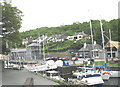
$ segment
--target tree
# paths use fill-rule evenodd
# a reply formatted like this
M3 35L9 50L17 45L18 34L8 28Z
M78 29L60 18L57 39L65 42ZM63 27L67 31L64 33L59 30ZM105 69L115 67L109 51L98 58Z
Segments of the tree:
M5 2L1 3L0 4L2 7L2 15L1 13L2 17L2 28L1 29L2 33L0 34L2 37L2 53L4 54L6 50L6 46L5 45L6 41L11 42L17 43L20 39L19 34L19 30L21 26L21 24L22 18L21 20L22 14L22 10L21 12L18 8L17 10L17 7L12 7L12 5Z

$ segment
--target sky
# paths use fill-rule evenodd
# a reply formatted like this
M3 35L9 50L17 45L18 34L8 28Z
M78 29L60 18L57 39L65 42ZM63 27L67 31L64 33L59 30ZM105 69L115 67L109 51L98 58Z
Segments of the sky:
M88 21L91 19L94 20L104 19L108 21L112 20L113 19L117 19L118 17L118 1L120 0L12 0L12 6L14 6L21 10L22 11L24 16L22 18L22 27L20 28L20 32L27 31L29 30L38 28L43 27L57 27L57 26L73 24L75 22L80 22L80 23Z

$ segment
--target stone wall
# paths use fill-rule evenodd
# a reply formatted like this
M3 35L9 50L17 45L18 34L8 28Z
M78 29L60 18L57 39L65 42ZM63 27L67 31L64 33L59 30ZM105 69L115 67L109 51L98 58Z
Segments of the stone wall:
M70 57L71 57L70 53L68 52L47 52L49 53L45 53L46 58L49 57L67 57L65 56Z
M120 66L110 66L112 67L109 67L107 68L113 71L120 71Z

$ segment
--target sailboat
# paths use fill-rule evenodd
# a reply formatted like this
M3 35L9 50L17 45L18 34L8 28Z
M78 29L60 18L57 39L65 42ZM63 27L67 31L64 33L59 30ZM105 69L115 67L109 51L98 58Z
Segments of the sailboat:
M101 31L102 37L103 49L104 63L104 65L103 66L99 66L100 69L101 67L106 69L107 65L106 67L106 58L104 44L104 39L103 32L102 23L100 19ZM103 71L99 70L102 71L98 73L100 73L103 80L109 80L110 76L111 75L109 70L105 71L101 70ZM94 51L94 43L93 45L94 41L93 43L93 37L92 24L90 19L90 27L91 33L92 43L92 47ZM97 72L96 69L96 68L97 67L93 66L94 70L91 72ZM95 57L94 52L93 50L92 56L90 56L94 58ZM95 65L95 63L93 64Z
M110 71L111 75L110 77L120 77L120 71ZM111 41L112 43L111 36L111 32L109 28L109 38L110 46L111 56L111 60L113 58L112 51L112 46Z
M78 67L83 70L84 68L84 71L77 72L73 72L73 76L76 76L79 81L82 82L87 85L94 85L103 84L104 82L102 78L100 73L96 72L95 67L94 69L92 68L88 68L86 67L86 63L84 63L84 67ZM94 50L93 39L93 35L92 28L91 19L90 21L90 27L91 33L92 43L92 47ZM91 56L91 58L94 58L94 51ZM86 49L86 43L84 43L84 49ZM85 57L85 52L84 54L84 59ZM86 61L85 60L85 62L86 62ZM94 67L94 66L93 65L93 67ZM90 71L89 72L89 70L90 70Z
M104 41L105 43L104 37L102 24L102 21L100 19L100 25L101 29L102 39L103 51L104 63L103 67L106 69L107 68L106 57L105 50L105 46ZM110 76L111 75L110 70L105 70L107 71L102 71L101 73L101 77L105 80L109 80Z

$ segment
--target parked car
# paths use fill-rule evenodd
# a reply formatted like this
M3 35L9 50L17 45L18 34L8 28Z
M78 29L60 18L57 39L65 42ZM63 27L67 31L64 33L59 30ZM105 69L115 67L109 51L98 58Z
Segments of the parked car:
M55 57L49 57L47 58L45 59L47 60L55 60Z
M70 60L70 58L68 57L64 57L66 58L62 58L62 60Z
M73 61L78 60L78 57L73 57L71 60Z

